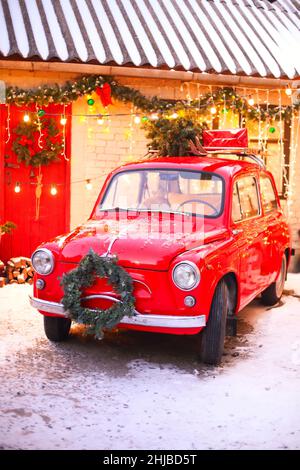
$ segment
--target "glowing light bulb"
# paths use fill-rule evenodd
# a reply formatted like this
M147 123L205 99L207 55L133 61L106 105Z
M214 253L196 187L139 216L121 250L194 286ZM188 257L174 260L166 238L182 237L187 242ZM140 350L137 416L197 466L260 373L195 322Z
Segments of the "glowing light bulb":
M176 119L178 117L178 113L174 112L170 117L172 119Z
M250 96L248 100L248 104L251 106L253 106L255 102L253 98Z
M135 124L139 124L141 120L140 116L136 115L134 118L134 122Z
M212 114L216 114L217 112L217 110L214 106L210 108L210 113Z
M67 121L67 118L64 116L62 116L60 120L61 125L64 125L62 126L66 125Z
M23 118L24 122L29 122L30 121L30 117L28 113L25 113L25 114Z
M57 195L57 190L56 186L53 185L50 190L51 195L53 196Z
M158 120L159 118L158 114L157 113L153 113L150 115L150 119L154 121L154 120Z
M14 188L15 193L20 193L21 189L20 184L21 183L17 182Z
M98 126L99 125L103 125L104 121L103 117L100 115L99 115L97 119Z
M292 90L290 87L287 87L285 90L285 92L287 96L291 96L293 91Z
M87 190L91 190L92 188L93 187L91 182L90 179L87 179L86 182L86 188Z

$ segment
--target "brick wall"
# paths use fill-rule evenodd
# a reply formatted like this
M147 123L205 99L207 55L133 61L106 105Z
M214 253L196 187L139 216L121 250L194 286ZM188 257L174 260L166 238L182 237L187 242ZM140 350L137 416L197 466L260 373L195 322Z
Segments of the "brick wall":
M94 118L73 117L72 128L72 155L71 178L72 183L71 202L71 228L75 227L80 223L88 218L104 181L107 175L111 170L124 163L131 161L139 160L147 152L147 141L140 125L133 123L130 114L132 110L131 104L126 104L114 102L114 105L109 107L109 112L112 116L108 125L104 124L100 126ZM187 90L182 88L180 81L170 80L117 77L122 84L137 88L145 95L150 97L156 95L164 98L177 99L186 95ZM79 99L73 106L73 115L82 115L87 113L104 112L98 104L89 111L85 99ZM85 182L76 182L83 179L92 179L98 178L92 182L93 186L92 190L86 191ZM210 89L206 87L202 92L206 92Z
M95 119L87 118L84 123L82 118L73 118L72 129L72 155L71 178L72 185L71 196L71 226L74 227L88 218L107 174L116 167L126 162L140 159L146 153L147 149L145 136L139 125L133 123L130 116L121 116L117 114L130 114L132 107L120 104L112 106L110 111L112 115L109 121L105 121L103 125L99 125ZM73 114L84 114L86 109L86 103L80 100L73 107ZM91 179L92 190L86 190L86 181L77 182L84 179Z

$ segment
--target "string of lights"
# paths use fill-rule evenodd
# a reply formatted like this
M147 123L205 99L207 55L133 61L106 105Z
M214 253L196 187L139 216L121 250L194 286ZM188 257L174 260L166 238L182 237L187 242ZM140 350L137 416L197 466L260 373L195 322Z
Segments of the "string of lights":
M260 88L251 89L235 87L236 88L225 88L221 86L203 85L197 83L197 97L192 99L190 87L191 83L183 83L180 90L183 91L185 85L187 89L186 100L174 100L168 103L166 102L164 108L159 101L161 107L149 114L145 114L138 106L134 106L136 109L134 113L134 123L138 124L149 119L154 120L163 115L167 117L175 119L178 115L178 109L193 109L200 112L207 109L212 115L217 115L220 107L223 107L222 112L225 115L227 104L230 109L234 109L243 113L249 114L248 118L260 120L265 119L265 114L261 112L259 100L259 92L263 92L267 94L274 92L284 93L291 98L293 94L298 92L288 85L286 88L273 90ZM97 113L93 112L87 113L56 113L52 113L40 108L37 114L41 117L45 115L50 116L61 116L60 124L65 125L69 117L82 117L96 119L99 125L103 124L104 120L112 117L131 116L132 112L128 113L118 113L110 114L106 109L104 113ZM272 105L267 100L264 101L267 106L267 118L269 113L273 113L278 120L280 118L276 104ZM23 118L25 122L29 122L31 115L36 113L30 110L26 110ZM87 104L92 111L96 101L88 95ZM206 95L200 94L200 87L209 86L209 91ZM289 105L285 107L285 112L289 115L291 106ZM241 88L242 94L237 93ZM214 92L213 88L218 89ZM256 94L256 101L254 97ZM17 111L24 112L22 110Z
M294 199L294 191L296 187L295 179L297 155L298 145L300 134L300 114L299 112L297 118L295 118L291 126L291 134L290 157L290 163L289 167L290 171L290 179L289 184L287 189L288 215L291 216L292 214L292 207L294 202L293 197Z
M71 185L81 183L85 183L85 187L87 191L89 191L93 189L93 181L100 180L105 176L105 175L104 171L103 174L99 175L96 177L87 178L78 180L71 181L70 183ZM34 181L17 181L14 186L14 192L18 194L22 191L22 186L29 185L34 185L34 186L38 185L38 182ZM43 186L50 187L50 194L54 196L57 195L59 186L63 186L66 184L62 183L43 183Z
M284 185L287 195L290 191L287 180L285 157L283 150L283 120L295 118L300 103L294 101L298 90L294 89L289 85L282 89L254 88L237 87L231 88L218 85L210 85L191 82L182 82L180 89L181 94L186 92L185 99L164 100L156 98L146 98L138 91L122 85L107 77L83 77L71 86L57 87L52 100L51 87L45 85L35 97L33 89L29 97L21 90L9 90L7 108L7 123L6 127L7 143L11 139L10 124L10 103L16 102L23 106L29 105L42 94L47 97L46 101L41 98L36 104L35 110L29 109L15 109L22 114L24 123L35 120L39 123L42 116L59 117L62 126L63 144L62 156L68 161L65 151L66 126L69 120L79 117L83 121L91 119L100 126L109 125L111 118L130 117L129 128L126 133L126 137L129 141L129 154L131 155L135 137L134 126L162 118L175 119L182 116L186 112L194 112L193 116L201 123L206 122L210 127L218 119L225 125L229 123L233 128L236 124L235 114L239 114L242 126L246 126L246 119L258 121L258 145L263 151L267 148L268 139L276 130L273 123L279 120L279 137L280 151L282 158ZM111 84L113 98L126 103L131 102L131 112L111 113L105 105L103 112L99 112L96 100L97 86L101 86L107 82ZM66 112L66 104L76 100L80 97L85 97L89 112L79 113ZM44 108L50 103L64 104L63 113L49 112ZM85 183L87 191L92 189L92 181L99 177L75 181L70 184ZM59 184L46 183L42 186L50 186L51 195L56 195ZM20 193L22 184L38 184L33 182L18 182L15 187L15 192ZM284 93L291 100L291 104L282 105ZM278 100L270 99L273 92L279 94L279 105ZM209 89L208 93L203 93L204 88Z
M5 144L9 144L7 143L9 142L11 137L10 126L10 105L8 105L7 108L7 114L6 129L7 137L5 141Z

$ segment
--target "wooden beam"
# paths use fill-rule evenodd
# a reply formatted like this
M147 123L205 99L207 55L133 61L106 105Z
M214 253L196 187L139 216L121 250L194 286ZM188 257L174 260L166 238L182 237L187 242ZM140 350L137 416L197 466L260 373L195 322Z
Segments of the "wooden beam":
M300 80L278 79L232 75L201 73L197 73L186 71L182 71L155 69L150 69L139 67L129 67L107 66L77 63L49 62L18 61L8 60L0 60L0 79L1 77L1 70L24 70L34 72L41 71L86 74L95 74L145 78L179 80L187 82L196 82L206 84L241 86L270 88L283 88L289 85L293 88L300 87Z

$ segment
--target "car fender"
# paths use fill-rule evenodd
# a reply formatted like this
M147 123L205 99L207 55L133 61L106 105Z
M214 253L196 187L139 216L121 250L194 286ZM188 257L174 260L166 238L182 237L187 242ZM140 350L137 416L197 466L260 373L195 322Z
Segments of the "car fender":
M175 264L181 261L192 261L197 265L200 271L201 279L195 295L198 297L199 308L204 315L208 318L215 290L219 281L225 276L234 275L237 286L237 296L235 308L235 312L238 311L240 301L239 296L239 256L232 238L226 238L228 239L219 241L190 250L176 257L171 266L171 272Z

